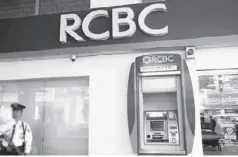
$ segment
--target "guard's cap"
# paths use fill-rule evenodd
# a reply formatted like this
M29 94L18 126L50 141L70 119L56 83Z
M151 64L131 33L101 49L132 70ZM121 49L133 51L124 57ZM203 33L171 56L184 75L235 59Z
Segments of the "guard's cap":
M11 106L13 110L22 110L26 108L27 107L19 103L12 103Z

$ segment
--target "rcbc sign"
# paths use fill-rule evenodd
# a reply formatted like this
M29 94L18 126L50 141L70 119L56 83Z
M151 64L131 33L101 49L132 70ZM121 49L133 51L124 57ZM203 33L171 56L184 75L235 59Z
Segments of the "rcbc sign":
M60 20L60 43L67 43L67 35L79 42L84 42L89 39L94 41L107 40L111 38L114 39L125 38L133 36L138 28L139 29L144 33L150 36L163 36L168 34L168 26L166 25L163 27L155 29L150 26L145 22L147 17L154 12L167 12L167 8L165 4L160 3L156 3L150 5L146 7L137 15L135 13L133 9L129 7L124 7L112 8L111 13L105 9L100 9L92 11L86 15L83 19L77 14L62 14ZM92 22L99 18L103 18L110 19L111 26L108 26L107 30L103 32L97 33L93 32L90 28ZM81 35L75 31L81 29L83 33L88 39L84 38L81 33ZM120 29L122 25L127 25L129 28L123 31ZM74 22L71 24L69 24L69 21ZM112 30L108 29L112 26ZM122 14L126 17L121 17ZM137 27L137 22L139 27ZM159 19L154 19L157 20Z
M143 57L143 63L148 64L153 63L157 64L155 63L164 63L171 62L171 64L174 60L174 56L172 55L168 55L170 56L147 56Z
M148 72L165 71L177 71L181 70L181 56L177 54L151 54L153 55L148 55L137 57L136 60L137 71L140 72Z

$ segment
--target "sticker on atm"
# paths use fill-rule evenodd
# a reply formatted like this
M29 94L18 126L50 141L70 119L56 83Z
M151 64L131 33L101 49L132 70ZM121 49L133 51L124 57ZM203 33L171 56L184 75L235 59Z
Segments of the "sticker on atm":
M177 69L177 65L167 65L169 64L165 65L166 64L163 65L149 66L142 67L140 68L141 72L151 72L166 71L176 71Z

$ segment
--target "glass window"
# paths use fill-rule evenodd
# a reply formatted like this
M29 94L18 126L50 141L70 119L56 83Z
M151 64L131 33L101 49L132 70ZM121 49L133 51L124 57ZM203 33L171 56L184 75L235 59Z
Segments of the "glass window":
M23 113L23 120L27 122L31 127L33 138L31 155L88 155L88 131L89 101L88 103L89 95L88 89L89 87L89 81L88 77L80 77L78 78L52 79L23 80L13 81L7 81L1 82L0 95L1 95L0 99L1 103L0 108L0 125L12 120L11 106L10 108L11 103L16 102L23 103L26 107Z
M204 155L238 155L238 75L206 75L204 76L200 76L199 78L201 110L200 112L202 133L202 138Z
M88 100L88 81L81 81L73 79L74 80L50 80L45 82L45 95L47 99L45 99L45 114L44 137L44 145L43 149L45 154L50 155L56 155L54 154L62 155L88 155Z

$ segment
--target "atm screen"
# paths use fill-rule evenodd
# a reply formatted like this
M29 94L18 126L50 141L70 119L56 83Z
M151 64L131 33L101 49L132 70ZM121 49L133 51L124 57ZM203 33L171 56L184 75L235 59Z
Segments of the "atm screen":
M151 121L150 124L150 130L153 131L164 131L164 121Z

